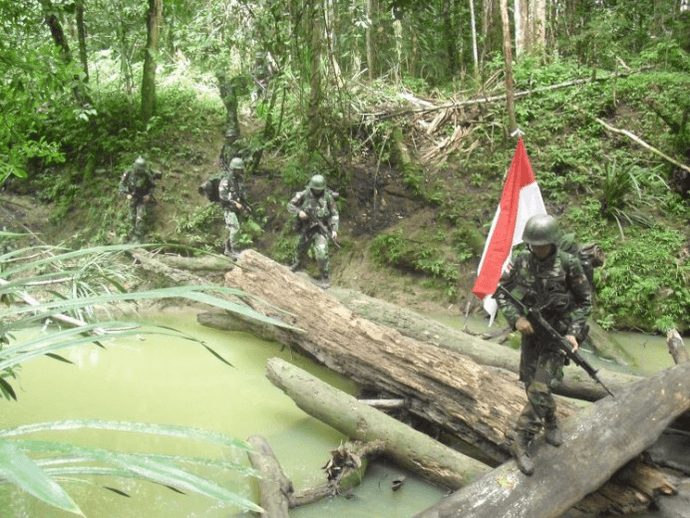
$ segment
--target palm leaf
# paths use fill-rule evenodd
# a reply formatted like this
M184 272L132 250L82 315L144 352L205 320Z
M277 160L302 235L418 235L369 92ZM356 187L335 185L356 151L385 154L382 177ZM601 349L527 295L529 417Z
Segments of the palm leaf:
M46 502L56 507L78 515L84 516L79 508L66 492L29 458L19 451L11 442L0 439L0 474L25 491Z

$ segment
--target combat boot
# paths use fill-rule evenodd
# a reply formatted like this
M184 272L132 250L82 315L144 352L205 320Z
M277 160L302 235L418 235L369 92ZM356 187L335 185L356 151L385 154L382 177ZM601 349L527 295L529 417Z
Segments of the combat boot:
M328 272L324 272L321 276L321 280L320 284L323 289L327 289L330 285Z
M553 418L547 419L545 425L545 433L544 437L546 442L556 447L560 446L563 442L563 438L556 419L554 416Z
M293 263L290 267L290 270L293 272L298 272L303 270L304 269L300 261L298 259L297 261Z
M225 243L224 251L224 255L232 259L232 260L236 260L238 256L236 252L232 243L231 244L229 240Z
M518 467L525 475L530 476L534 473L534 464L528 453L529 437L525 432L517 432L512 441L511 448L511 452L515 460Z

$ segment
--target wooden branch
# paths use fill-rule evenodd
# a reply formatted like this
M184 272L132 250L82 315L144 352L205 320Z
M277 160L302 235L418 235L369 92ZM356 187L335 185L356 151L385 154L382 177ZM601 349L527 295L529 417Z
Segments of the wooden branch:
M690 167L684 165L657 149L647 143L629 131L616 128L608 124L599 118L595 118L596 121L610 131L614 133L621 134L629 138L640 145L645 148L676 166L690 173Z
M689 357L682 338L676 329L672 329L667 334L667 341L669 352L672 356L676 364L680 364L688 361Z
M284 473L274 453L264 437L254 435L246 439L253 448L248 454L251 465L258 471L261 476L258 480L258 484L260 496L260 504L264 511L261 516L265 518L288 518L289 499L294 491L292 483Z

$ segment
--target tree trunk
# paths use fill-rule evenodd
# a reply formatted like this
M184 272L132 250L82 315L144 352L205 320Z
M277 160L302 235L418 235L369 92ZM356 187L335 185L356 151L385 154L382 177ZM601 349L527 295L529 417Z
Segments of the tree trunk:
M148 0L149 7L147 17L147 40L145 50L142 84L142 120L145 125L156 112L156 71L158 56L160 29L162 18L162 0Z
M477 36L476 22L475 7L474 0L469 0L470 13L471 19L472 54L473 58L473 70L476 78L479 74L479 61L478 57Z
M506 96L506 106L508 117L508 124L509 134L512 134L517 128L514 105L513 92L512 56L510 29L507 4L507 0L501 0L500 5L501 16L503 27L503 41L504 45Z
M690 408L690 363L685 363L617 391L615 398L606 398L581 411L561 425L565 442L557 449L542 442L532 456L536 466L535 474L527 478L516 467L514 461L507 462L478 481L464 488L415 518L493 518L500 516L535 518L553 518L559 516L587 495L603 485L616 471L653 444L673 419ZM601 488L614 494L617 490ZM675 491L668 485L666 492Z
M84 21L84 0L76 0L76 18L78 34L79 50L80 59L84 75L84 83L89 83L88 57L86 39L86 31Z
M310 80L309 78L310 90L307 112L309 133L308 134L308 146L310 150L314 150L318 148L321 132L322 120L320 114L320 110L322 91L322 69L321 65L322 47L322 24L323 18L321 4L320 0L311 0L310 5L311 15L309 19L311 24L310 41L310 62L309 66Z
M275 333L280 342L296 346L308 355L336 371L348 376L364 387L373 387L399 398L410 398L410 413L436 425L476 447L497 463L509 458L508 451L504 444L503 431L512 427L512 422L525 404L525 392L517 386L515 377L493 371L456 352L404 337L397 331L380 326L356 315L313 284L303 282L286 267L278 264L252 250L246 250L240 254L240 267L225 273L226 284L254 294L278 308L289 308L290 317L270 307L262 307L256 299L247 302L255 308L306 331L302 334L275 329ZM566 403L559 405L564 416L574 414L574 406Z
M379 441L383 443L382 454L392 459L399 465L418 474L430 482L453 489L457 489L487 473L491 468L436 441L427 435L417 431L384 413L361 402L349 395L332 387L306 372L278 358L272 358L267 362L266 375L271 382L292 398L299 408L352 439L368 442Z
M515 373L519 373L520 352L493 342L476 337L405 308L369 297L357 291L335 287L328 290L329 294L355 313L377 324L393 328L408 337L449 349L469 357L481 365L503 369ZM568 397L591 401L595 401L607 395L605 390L596 382L584 374L581 368L571 365L565 368L565 377L559 386L554 389L555 393ZM605 385L615 392L620 387L639 381L641 377L602 369L597 373Z
M376 33L375 26L378 22L377 0L366 0L366 12L368 21L365 33L366 48L368 75L369 81L373 81L377 76L376 51Z

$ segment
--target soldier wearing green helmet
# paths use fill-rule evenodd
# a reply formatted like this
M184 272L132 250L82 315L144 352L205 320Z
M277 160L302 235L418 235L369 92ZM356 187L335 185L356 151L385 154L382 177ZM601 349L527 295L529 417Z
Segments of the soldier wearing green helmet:
M161 175L158 173L154 173L148 166L145 159L140 156L135 161L132 167L124 172L121 178L119 186L119 193L126 196L129 203L129 211L131 226L131 236L133 240L140 241L144 239L148 222L149 205L153 202L153 193L155 186L155 179Z
M327 189L327 183L325 177L320 174L314 174L310 180L306 189L295 194L288 204L288 212L296 217L296 231L299 235L299 239L295 254L295 261L291 267L291 271L297 271L302 269L309 247L313 245L314 255L320 271L322 284L327 288L329 281L329 265L328 246L329 240L336 240L339 224L339 215L335 201L334 194Z
M219 183L218 188L218 195L220 203L224 210L224 218L226 226L228 230L228 236L224 245L224 254L234 259L237 259L236 241L236 237L240 227L238 215L248 210L246 202L246 190L243 175L245 166L243 158L235 157L230 162L228 170Z
M569 342L575 351L586 337L587 329L586 322L592 310L592 290L579 259L558 248L561 235L557 220L550 214L533 215L526 223L522 238L528 249L513 256L507 273L501 278L499 285L511 292L529 308L539 310L551 326ZM530 476L534 471L534 464L530 456L530 449L533 438L543 429L545 441L554 446L561 446L563 439L556 418L556 404L550 391L562 380L565 357L550 335L532 324L506 296L498 292L496 298L499 306L510 325L522 335L520 370L520 379L525 385L528 401L521 413L513 430L506 433L514 457L520 470Z

